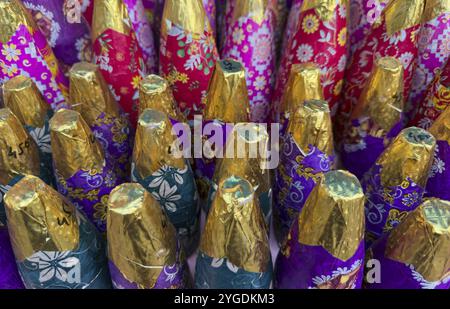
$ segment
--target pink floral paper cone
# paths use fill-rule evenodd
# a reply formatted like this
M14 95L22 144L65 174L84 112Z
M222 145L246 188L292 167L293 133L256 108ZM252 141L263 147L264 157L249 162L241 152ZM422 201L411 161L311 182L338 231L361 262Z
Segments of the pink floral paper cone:
M292 64L311 62L319 66L321 70L321 81L324 92L324 98L329 104L332 114L334 114L341 91L346 63L347 44L347 8L346 1L331 1L320 0L318 1L307 1L303 2L297 27L288 47L284 52L278 74L274 97L274 108L277 107L284 91Z
M195 114L202 114L204 106L204 100L208 86L218 55L212 31L201 1L202 0L166 0L164 9L161 34L159 62L161 75L168 80L172 88L175 99L181 111L187 116L188 120L192 120ZM182 10L184 14L178 13Z
M254 122L265 122L269 114L271 95L274 82L275 66L275 50L274 33L276 25L275 10L274 6L276 2L272 0L268 1L264 0L249 0L243 6L241 1L237 0L232 0L227 2L227 10L225 26L225 44L221 52L222 58L232 58L242 63L245 69L246 79L250 102L250 120Z

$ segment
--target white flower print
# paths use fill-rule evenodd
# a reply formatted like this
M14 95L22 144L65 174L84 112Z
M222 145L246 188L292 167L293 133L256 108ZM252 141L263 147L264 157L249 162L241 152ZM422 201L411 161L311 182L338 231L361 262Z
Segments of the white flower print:
M39 277L39 281L42 283L46 282L56 277L59 280L64 282L69 281L69 276L68 272L78 266L78 271L80 270L79 268L80 262L78 258L68 256L70 251L61 252L49 251L40 251L35 253L30 257L26 260L37 265L40 272ZM80 281L80 276L79 274L74 277L76 277L76 281Z
M186 173L188 169L187 165L182 169L175 169L170 167L166 165L164 165L151 176L156 177L149 183L149 188L154 188L159 187L164 180L168 177L172 177L175 181L177 184L181 185L184 183L182 175Z
M440 280L431 282L426 280L420 273L416 271L413 265L410 265L406 264L406 266L410 268L413 277L420 285L422 289L435 289L438 285L443 284L445 284L450 281L450 275L448 274Z
M302 44L298 47L297 52L297 59L301 62L305 62L310 61L313 55L313 51L312 47L308 44Z
M418 126L424 129L428 130L432 123L432 120L430 118L426 117L419 120Z
M239 269L239 267L231 263L228 259L222 258L213 258L211 265L212 267L217 268L221 267L224 261L226 260L226 265L229 270L234 273L237 273Z
M50 134L46 134L46 130L44 126L43 128L36 128L30 132L30 134L33 139L36 143L39 149L44 153L51 153L51 151Z
M152 192L153 197L158 201L165 207L167 211L174 212L177 210L177 206L175 202L180 200L181 198L180 194L175 194L177 190L177 186L170 187L169 183L167 181L163 181L159 189L158 193L156 192Z
M402 30L390 36L387 33L383 34L383 40L386 41L384 42L389 41L390 44L397 44L404 41L406 38L406 31L404 30Z
M410 52L404 52L399 58L400 62L402 63L405 70L409 67L414 58L414 55Z
M442 159L437 156L435 156L432 167L430 173L429 177L433 177L437 174L441 174L446 170L445 166L445 162ZM438 151L436 148L436 153L437 155Z
M346 55L342 55L338 62L338 64L337 68L339 72L343 72L345 69L347 61L347 59Z

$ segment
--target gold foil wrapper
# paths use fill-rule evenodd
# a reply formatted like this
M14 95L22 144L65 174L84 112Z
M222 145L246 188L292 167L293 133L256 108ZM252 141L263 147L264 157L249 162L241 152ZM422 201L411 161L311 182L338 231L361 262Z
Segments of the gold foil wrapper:
M327 101L319 100L306 100L293 114L289 122L287 130L293 137L298 146L304 151L309 151L310 145L316 147L320 150L328 155L333 155L333 136L332 125L329 107Z
M213 182L218 185L220 180L226 178L233 176L240 177L250 182L255 189L258 196L262 193L267 192L271 189L270 176L270 170L265 168L267 162L263 152L267 150L269 138L267 131L263 125L252 123L237 123L234 127L227 141L224 158L217 158L217 167L213 177Z
M245 70L241 63L231 59L216 61L215 69L211 80L206 98L206 106L204 112L204 118L208 120L212 120L216 119L226 123L232 123L245 122L249 120L250 106L245 76Z
M327 172L319 183L313 190L307 200L298 218L299 231L298 236L298 241L303 244L311 246L321 246L328 252L335 257L343 261L347 260L353 256L358 248L363 238L365 224L364 209L364 194L358 179L352 174L346 171L340 170Z
M385 19L387 34L390 36L402 30L408 29L421 23L422 17L424 10L425 4L425 0L392 0L386 7L383 11Z
M37 177L28 175L23 178L9 190L5 197L5 201L9 232L12 245L16 258L20 261L22 261L39 251L68 251L77 249L79 244L79 227L76 214L76 208L60 194Z
M11 37L17 30L20 25L24 25L30 30L34 30L38 29L31 16L27 9L23 6L19 0L0 0L0 42L5 43L9 41Z
M413 265L416 271L420 273L426 280L431 282L440 280L450 275L450 202L448 201L433 198L424 201L421 205L408 215L390 234L387 241L385 252L385 257L399 262Z
M410 127L401 131L400 133L380 156L377 161L381 168L381 185L390 187L400 185L408 177L424 189L428 178L428 174L432 164L433 160L436 142L435 138L430 133L420 128L414 127Z
M158 110L168 115L173 119L180 121L184 121L182 115L177 106L170 87L169 83L163 78L157 75L151 74L142 79L139 85L139 114L141 114L144 110L148 108Z
M98 142L87 124L79 113L73 110L61 109L50 119L50 129L52 149L54 163L57 170L66 180L80 170L100 170L104 167L105 161L103 152L99 142Z
M295 64L292 66L283 97L281 103L281 112L288 113L292 112L300 106L306 100L323 100L324 98L323 91L320 80L321 75L319 67L312 63L305 63L303 64Z
M401 120L401 115L404 107L403 92L403 66L400 61L392 57L384 57L376 60L374 68L364 88L358 103L352 115L353 119L365 116L370 117L384 132L388 132L391 128Z
M22 125L16 116L8 108L0 109L0 182L2 185L6 185L16 176L24 174L39 175L40 169L40 160L38 147L34 141Z
M262 24L265 16L265 12L268 4L268 0L247 0L243 1L234 1L233 20L233 24L241 17L248 17L258 24Z
M151 109L145 109L139 117L136 133L133 155L133 160L137 173L143 178L150 176L164 165L180 169L184 168L186 164L185 160L181 157L173 155L179 150L177 147L177 137L172 134L172 126L168 117L163 112Z
M230 176L232 177L221 179L218 190L212 203L211 209L208 215L204 231L201 239L200 250L209 256L215 258L227 258L232 264L250 272L263 272L267 270L267 266L270 258L270 251L268 237L268 232L261 209L256 198L251 184L247 181L239 177Z
M113 30L126 35L130 32L131 28L131 23L126 6L122 0L95 0L94 4L91 36L93 41L97 39L102 33L109 29Z
M120 117L119 107L112 94L107 84L96 65L86 62L80 62L73 65L69 73L70 82L69 95L69 101L72 108L81 114L83 118L89 125L93 125L102 113L109 117Z
M108 202L107 225L107 234L109 258L124 276L128 280L143 288L153 288L164 266L173 265L176 261L177 242L175 229L166 216L159 204L144 187L136 183L126 183L116 187L110 194Z
M425 6L422 18L422 22L424 23L428 22L444 13L446 13L450 12L450 0L426 0Z
M207 22L206 13L203 6L202 0L166 0L164 7L162 23L162 34L167 33L167 29L166 20L171 22L179 26L192 34L198 35L202 35L205 29L205 24L209 24Z
M19 75L5 82L3 89L4 100L5 106L9 108L13 112L23 125L40 128L44 126L50 107L43 98L38 88L30 78L22 75Z
M334 0L309 0L307 1L303 1L303 3L301 7L301 12L304 12L311 9L314 9L319 17L323 20L328 21L332 18L338 4L338 1ZM346 0L342 0L339 2L346 2Z
M435 121L430 128L429 131L438 141L447 141L448 144L450 144L450 107L449 105Z

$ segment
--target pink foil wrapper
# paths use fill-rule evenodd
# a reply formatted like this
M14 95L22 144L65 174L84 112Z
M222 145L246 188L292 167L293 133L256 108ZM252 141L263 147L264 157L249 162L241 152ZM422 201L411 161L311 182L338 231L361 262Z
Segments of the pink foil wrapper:
M324 92L324 98L329 104L332 114L336 113L336 104L340 97L347 57L347 7L345 2L337 1L334 9L329 19L322 18L316 9L303 9L309 3L304 1L295 32L288 47L284 52L279 70L274 94L273 107L276 110L279 104L287 82L290 70L293 64L311 62L319 66L321 70L321 81Z
M225 25L225 43L221 53L222 58L232 58L242 63L245 68L247 86L250 103L250 121L255 122L265 122L269 114L270 108L271 95L273 87L275 74L275 48L274 33L276 25L276 16L274 11L276 2L272 0L269 1L266 7L263 20L259 23L257 18L252 18L252 12L246 16L240 16L236 21L233 17L236 7L236 2L241 0L232 0L227 2L227 9Z

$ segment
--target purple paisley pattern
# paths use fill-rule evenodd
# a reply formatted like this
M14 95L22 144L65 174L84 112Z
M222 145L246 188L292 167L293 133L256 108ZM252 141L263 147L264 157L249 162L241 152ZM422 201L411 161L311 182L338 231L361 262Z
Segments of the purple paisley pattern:
M427 183L425 195L423 196L430 197L435 197L446 200L450 200L450 144L446 141L437 141L434 159L432 167L430 171L429 178Z

